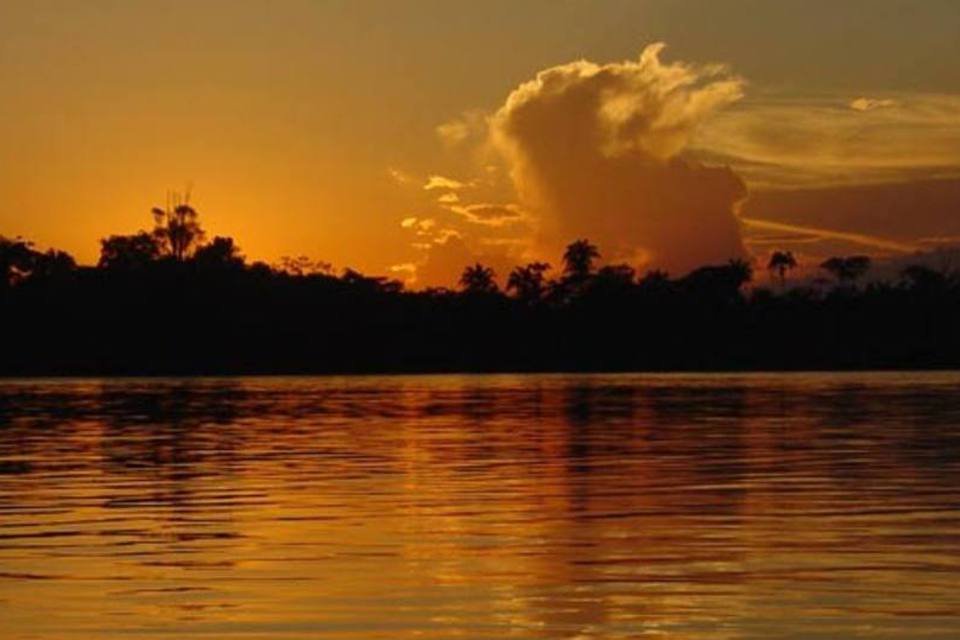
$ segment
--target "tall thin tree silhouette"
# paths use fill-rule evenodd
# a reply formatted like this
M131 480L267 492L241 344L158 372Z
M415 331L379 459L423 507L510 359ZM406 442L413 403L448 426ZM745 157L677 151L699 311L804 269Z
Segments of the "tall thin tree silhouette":
M203 241L205 233L199 222L199 215L196 209L189 204L190 195L189 190L185 195L171 194L164 208L154 207L152 211L155 222L154 234L167 254L175 260L181 262L188 258L192 253Z

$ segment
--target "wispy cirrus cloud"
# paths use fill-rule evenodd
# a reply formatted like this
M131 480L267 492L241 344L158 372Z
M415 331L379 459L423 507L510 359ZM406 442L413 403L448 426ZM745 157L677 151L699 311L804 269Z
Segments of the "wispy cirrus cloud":
M873 247L882 251L897 251L908 253L932 244L948 244L951 238L960 237L960 180L922 180L812 188L784 189L757 191L742 206L741 217L750 226L751 238L759 222L784 228L813 229L818 237L838 241L845 238L853 244ZM935 243L924 241L933 238L940 239Z
M746 100L715 117L698 131L690 146L690 155L707 162L728 164L744 177L751 189L816 188L843 185L869 184L960 176L960 95L902 94L881 97L848 99L842 96L761 95Z
M475 203L466 205L454 204L448 205L446 208L462 217L470 223L492 227L499 227L520 222L524 216L523 210L516 204Z
M826 240L836 240L855 245L885 252L900 253L909 253L919 250L919 245L897 241L862 233L838 231L834 229L813 227L765 220L746 218L741 217L741 223L752 229L793 234L789 236L782 236L777 238L777 245L810 243ZM769 244L763 236L759 236L757 244ZM747 243L754 243L753 238L748 238Z
M864 112L882 108L893 107L897 105L897 101L890 99L881 99L862 97L860 97L853 100L849 103L849 107L854 110Z

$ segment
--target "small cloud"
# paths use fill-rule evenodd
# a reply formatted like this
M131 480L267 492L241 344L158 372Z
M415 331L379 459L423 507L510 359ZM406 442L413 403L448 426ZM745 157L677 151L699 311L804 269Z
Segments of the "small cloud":
M458 144L467 138L470 132L467 124L460 120L454 120L449 122L438 125L435 130L438 136L444 141L452 145Z
M417 268L416 264L412 263L402 263L400 264L396 264L389 267L389 270L394 273L415 273Z
M463 237L461 233L454 229L446 228L438 231L433 238L433 243L441 245L445 244L452 239L460 239Z
M407 173L401 170L391 167L387 169L387 175L396 183L400 185L406 185L413 182L413 178Z
M409 262L392 265L389 267L389 271L400 276L406 286L410 286L416 284L417 278L417 264Z
M432 218L420 218L412 216L403 219L401 222L401 227L414 232L417 240L412 246L420 249L429 247L433 244L443 244L453 237L460 237L461 235L459 231L449 228L437 229L437 221Z
M865 112L872 111L877 109L893 107L897 104L894 100L886 99L873 99L864 97L860 97L850 102L849 107L856 111Z
M523 218L523 211L518 205L510 204L477 203L468 205L453 205L446 207L451 211L460 215L470 222L476 224L496 227L517 222Z
M460 200L459 196L454 192L450 192L442 195L436 201L441 204L457 204Z
M524 238L509 238L505 237L503 238L482 238L479 240L479 244L485 246L514 247L525 247L528 243L528 239Z
M488 116L484 111L476 109L464 112L460 116L445 123L439 125L434 129L437 135L446 145L455 146L460 144L472 137L481 137L486 136Z
M420 218L413 216L402 219L400 224L401 228L415 230L419 236L426 235L432 228L436 226L436 220L429 218Z
M465 188L466 184L457 180L438 175L431 175L424 186L424 190L428 190L440 189L456 191Z

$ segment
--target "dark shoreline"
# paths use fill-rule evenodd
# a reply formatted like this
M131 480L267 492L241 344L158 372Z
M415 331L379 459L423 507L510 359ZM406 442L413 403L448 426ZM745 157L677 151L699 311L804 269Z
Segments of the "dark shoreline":
M490 269L478 264L465 269L460 290L436 289L409 291L401 283L346 270L343 275L245 262L229 239L218 238L189 255L142 253L140 242L159 251L154 235L105 239L103 259L98 267L79 267L62 254L34 252L27 243L8 243L8 254L23 255L20 266L12 262L0 292L0 376L338 375L399 373L808 371L948 369L960 367L960 273L912 265L893 281L859 282L870 265L866 256L831 259L841 265L833 280L814 285L790 284L784 272L771 288L756 285L752 266L741 260L702 267L678 278L654 271L640 277L629 265L594 266L597 250L584 240L570 244L561 276L546 279L547 266L537 262L511 271L506 292L500 289Z
M17 373L6 372L0 373L0 382L26 380L111 379L154 379L177 378L200 379L312 377L357 377L502 376L566 376L587 375L591 376L644 375L656 376L677 375L732 375L841 374L904 374L915 373L919 374L960 372L960 364L943 366L911 367L780 368L646 369L490 369L484 370L452 369L426 369L414 370L392 369L350 370L283 370L215 371L117 372L69 371Z

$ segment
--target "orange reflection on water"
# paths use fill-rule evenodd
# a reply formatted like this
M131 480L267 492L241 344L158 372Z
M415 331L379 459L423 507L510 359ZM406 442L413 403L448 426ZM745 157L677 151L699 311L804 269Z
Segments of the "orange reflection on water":
M960 465L960 374L726 375L722 376L484 376L24 382L0 383L0 627L4 638L207 637L226 638L568 637L603 638L650 636L673 638L955 637L960 625L960 562L957 472Z

